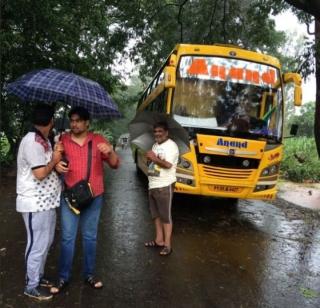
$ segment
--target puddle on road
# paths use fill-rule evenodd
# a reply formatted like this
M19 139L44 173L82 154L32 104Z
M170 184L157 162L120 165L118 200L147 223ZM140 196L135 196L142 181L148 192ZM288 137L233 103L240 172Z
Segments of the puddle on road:
M298 307L305 306L305 300L301 294L300 289L319 289L320 257L318 252L320 247L320 236L319 219L300 209L277 206L262 201L240 200L237 207L226 202L227 201L202 198L185 198L175 204L182 203L174 208L174 215L176 219L175 238L177 242L181 266L188 264L188 270L195 278L198 273L209 273L214 276L212 283L223 289L233 290L229 298L233 298L237 295L250 306L256 297L257 301L272 306L283 307L287 306ZM316 298L312 301L319 304L320 298ZM245 296L243 291L248 290Z

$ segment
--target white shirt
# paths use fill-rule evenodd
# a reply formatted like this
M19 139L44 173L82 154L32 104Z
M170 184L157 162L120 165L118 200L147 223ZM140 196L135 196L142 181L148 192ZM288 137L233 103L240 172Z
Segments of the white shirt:
M153 145L152 150L159 158L168 162L172 164L172 167L168 169L163 168L151 162L148 167L148 171L149 189L165 187L170 185L176 181L176 168L178 161L179 155L179 151L177 146L175 142L169 139L164 142L160 144L156 143Z
M17 191L16 210L19 212L36 212L43 211L58 207L60 204L61 182L56 172L52 171L47 177L42 180L38 180L33 174L32 170L41 167L46 166L50 161L52 157L52 148L50 142L35 132L29 132L22 140L19 147L17 162Z

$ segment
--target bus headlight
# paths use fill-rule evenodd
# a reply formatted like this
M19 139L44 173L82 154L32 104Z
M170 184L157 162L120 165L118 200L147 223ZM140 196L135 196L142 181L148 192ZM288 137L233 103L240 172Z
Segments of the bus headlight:
M177 176L177 183L179 183L191 186L195 186L195 184L194 180L190 179Z
M257 185L254 190L254 192L257 192L265 190L271 189L275 187L275 184L271 184L269 185Z
M242 164L244 167L248 167L250 165L250 161L246 159L244 160L243 160Z
M279 164L275 164L275 165L270 166L262 170L261 174L260 176L264 177L274 175L278 173L279 168Z
M178 167L185 169L193 170L192 165L190 161L182 157L180 157L178 163Z
M191 164L190 163L189 161L185 160L183 161L182 162L182 166L187 169L189 168Z
M274 174L278 172L278 165L272 165L270 168L270 174Z
M209 164L211 161L211 157L207 155L206 154L203 158L203 162L207 164Z

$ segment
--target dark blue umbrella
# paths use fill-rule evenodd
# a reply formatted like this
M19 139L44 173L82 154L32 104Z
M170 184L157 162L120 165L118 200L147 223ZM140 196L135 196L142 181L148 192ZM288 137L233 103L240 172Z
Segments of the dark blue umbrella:
M32 71L22 76L15 81L8 84L7 89L8 93L14 94L24 101L62 102L64 102L73 106L80 106L85 107L94 118L116 118L121 116L115 103L114 103L109 95L100 84L94 81L72 73L56 69L45 69L41 70Z

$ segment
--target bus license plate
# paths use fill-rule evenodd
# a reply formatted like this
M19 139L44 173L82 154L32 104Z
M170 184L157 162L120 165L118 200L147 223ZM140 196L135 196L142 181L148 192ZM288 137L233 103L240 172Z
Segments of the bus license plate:
M229 186L217 185L208 185L209 190L210 190L218 192L235 193L240 193L242 190L242 188L238 187Z

